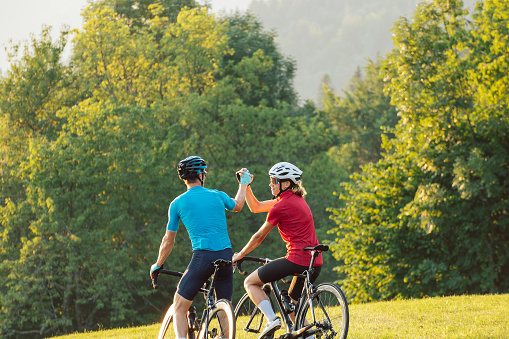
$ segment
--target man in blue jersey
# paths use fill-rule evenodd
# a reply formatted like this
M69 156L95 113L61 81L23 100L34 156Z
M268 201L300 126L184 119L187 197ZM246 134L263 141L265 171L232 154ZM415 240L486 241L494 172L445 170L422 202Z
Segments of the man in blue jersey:
M157 273L172 250L180 220L185 226L192 241L193 255L191 261L179 283L174 299L174 328L177 339L185 338L187 334L187 323L186 314L194 298L203 284L214 273L213 261L220 259L231 261L233 253L227 230L225 210L237 212L242 210L245 201L246 189L252 178L244 168L238 172L239 188L234 200L222 191L204 188L207 164L203 159L197 156L191 156L180 161L177 168L179 176L187 186L187 191L174 199L169 208L169 219L164 237L160 246L157 262L152 265L150 272L151 277ZM233 288L233 266L227 266L220 269L217 274L216 293L217 300L223 298L231 300Z

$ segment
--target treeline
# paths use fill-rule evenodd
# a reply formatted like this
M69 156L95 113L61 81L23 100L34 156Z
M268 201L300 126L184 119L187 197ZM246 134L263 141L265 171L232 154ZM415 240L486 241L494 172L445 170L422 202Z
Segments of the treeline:
M77 31L61 33L61 38L53 42L47 29L26 44L11 47L21 55L13 60L7 77L0 79L0 259L1 301L0 334L6 337L45 337L67 332L159 322L173 295L177 280L163 279L157 293L151 290L148 269L155 259L165 229L168 204L185 189L174 168L180 159L196 153L209 161L207 185L234 195L238 186L234 172L245 166L255 175L253 190L260 199L270 198L267 171L274 162L288 160L303 169L308 202L314 214L319 240L332 244L337 261L328 255L320 279L342 282L351 300L360 301L443 294L508 291L507 169L508 130L505 61L507 29L500 18L509 13L509 6L501 1L487 1L469 22L460 1L423 3L411 22L402 18L395 26L397 48L387 57L367 63L364 76L354 75L348 93L338 94L326 87L322 90L323 110L309 101L299 105L292 85L296 64L278 50L273 32L267 30L249 13L216 18L191 0L105 0L92 3L84 12L84 26ZM239 213L226 213L234 250L242 247L263 222L265 215L251 214L247 209ZM191 245L182 226L166 267L183 271L191 256ZM284 244L274 229L254 255L273 257L285 255ZM73 54L68 66L60 61L69 37L73 37ZM235 275L235 301L242 295L242 277Z

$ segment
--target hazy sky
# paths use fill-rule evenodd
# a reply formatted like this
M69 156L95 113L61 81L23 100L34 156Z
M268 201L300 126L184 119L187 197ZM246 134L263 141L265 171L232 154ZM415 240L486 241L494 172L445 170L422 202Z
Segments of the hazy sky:
M4 75L9 66L5 49L10 39L17 42L29 39L31 33L39 36L43 25L53 26L52 33L53 37L58 37L59 32L63 25L67 25L71 28L77 28L82 26L82 20L80 14L82 9L87 6L89 0L0 0L0 68ZM207 0L211 5L214 12L237 10L246 10L251 0ZM197 0L202 4L205 0Z

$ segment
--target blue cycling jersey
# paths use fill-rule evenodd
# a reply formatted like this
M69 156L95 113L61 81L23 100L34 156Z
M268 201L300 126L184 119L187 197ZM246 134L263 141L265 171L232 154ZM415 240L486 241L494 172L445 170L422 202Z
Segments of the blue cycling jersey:
M225 209L230 211L234 209L236 204L235 200L230 197L225 193L214 189L208 189L200 186L196 186L189 189L184 193L174 199L169 208L167 230L177 232L180 219L186 228L191 240L193 250L201 250L218 251L232 247L228 235L226 222Z

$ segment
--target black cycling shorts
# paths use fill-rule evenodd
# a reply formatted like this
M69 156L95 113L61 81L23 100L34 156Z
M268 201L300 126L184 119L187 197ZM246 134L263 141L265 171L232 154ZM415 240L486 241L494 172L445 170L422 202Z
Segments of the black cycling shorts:
M188 300L193 300L199 290L213 273L215 268L212 262L219 259L230 261L232 260L233 252L231 248L229 248L219 251L195 250L191 260L178 285L177 293L181 296ZM231 301L233 289L233 265L221 267L217 273L215 288L216 297L218 300L224 298Z
M266 283L279 280L285 277L303 273L304 271L308 269L308 266L303 266L293 263L285 258L280 258L269 262L258 269L258 276L263 283ZM294 276L288 292L293 300L298 301L302 293L304 285L304 278ZM312 274L310 278L312 283L316 280L321 270L321 266L315 266Z

